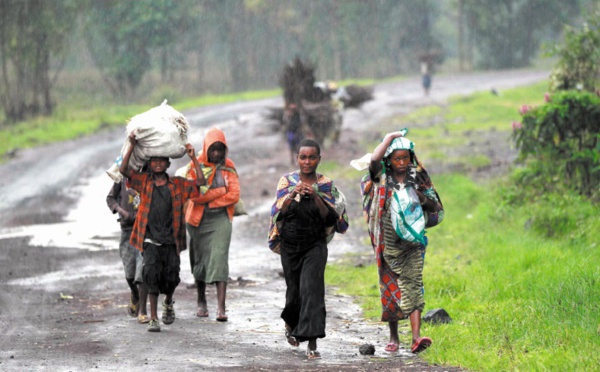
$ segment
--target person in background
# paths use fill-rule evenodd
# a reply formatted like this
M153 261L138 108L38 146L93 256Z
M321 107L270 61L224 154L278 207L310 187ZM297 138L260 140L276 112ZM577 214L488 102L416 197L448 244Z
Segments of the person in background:
M303 138L304 137L300 111L297 105L293 103L289 103L291 104L286 105L284 111L283 120L285 127L285 131L286 141L288 145L290 152L290 158L291 164L295 164L295 155L298 145Z
M363 209L377 261L380 285L381 300L383 308L382 321L388 322L390 333L389 342L385 348L386 352L397 352L399 347L398 320L410 318L412 337L411 352L416 353L421 352L432 344L432 339L420 335L421 315L425 305L422 273L426 246L428 242L425 236L425 227L433 227L443 220L443 206L428 174L416 156L413 142L403 137L406 130L386 134L383 140L374 150L368 167L369 171L362 179L361 188L363 199Z
M160 332L161 328L158 321L157 310L158 297L161 292L166 295L163 305L162 320L164 324L172 324L175 320L173 294L180 281L180 252L186 249L186 233L184 225L184 204L188 199L199 195L199 187L205 183L204 177L200 176L194 181L179 177L169 177L167 170L171 164L168 157L150 157L149 162L149 172L142 173L129 169L129 160L137 142L134 131L129 136L130 145L124 156L120 169L121 174L129 180L131 187L140 194L140 202L137 215L129 242L143 254L143 281L147 286L150 300L151 314L148 328L148 332ZM186 153L192 160L199 173L199 168L192 145L186 144Z
M319 359L321 355L317 348L317 339L325 337L326 316L324 275L328 253L327 245L335 233L345 233L348 227L348 217L345 210L345 200L330 178L316 172L321 159L319 143L310 139L305 139L298 145L297 164L299 169L281 177L277 187L276 200L271 209L270 226L268 243L271 250L280 255L287 288L285 304L281 316L285 323L285 334L288 342L293 346L299 346L299 342L308 341L306 354L309 359Z
M121 231L119 247L119 253L123 263L125 277L131 291L128 312L132 316L137 316L138 322L141 324L149 322L146 305L147 299L147 290L142 278L142 257L141 252L136 249L129 243L139 204L139 194L134 190L128 187L125 178L120 182L114 183L106 198L107 205L113 214L118 213Z
M209 317L206 295L206 284L215 284L217 291L217 306L216 321L227 321L228 317L226 313L226 292L229 275L228 261L235 204L239 201L240 193L240 187L237 173L234 162L228 158L228 148L224 133L219 128L211 128L206 134L202 150L197 160L201 166L202 175L207 182L201 189L202 193L199 197L191 199L187 206L185 218L190 239L190 263L197 289L197 317ZM197 179L196 172L189 163L186 177L190 179Z

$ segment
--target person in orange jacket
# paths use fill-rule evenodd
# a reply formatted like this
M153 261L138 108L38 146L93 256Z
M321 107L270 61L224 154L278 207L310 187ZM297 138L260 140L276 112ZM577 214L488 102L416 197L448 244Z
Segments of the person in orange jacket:
M228 148L224 133L219 128L211 128L206 134L202 150L197 159L207 184L201 188L201 193L199 197L190 199L186 209L185 219L190 239L190 263L197 289L197 317L209 317L206 295L206 284L215 284L217 291L217 321L227 321L226 306L226 291L229 274L228 258L232 231L232 224L235 206L240 197L240 185L234 162L228 158ZM190 164L186 173L187 178L196 179L196 173Z

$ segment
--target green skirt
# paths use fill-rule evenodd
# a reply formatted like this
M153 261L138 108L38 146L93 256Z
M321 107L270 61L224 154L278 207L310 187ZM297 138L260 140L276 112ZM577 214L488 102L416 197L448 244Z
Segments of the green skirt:
M190 245L189 249L191 270L196 281L208 283L220 282L226 282L229 276L228 257L232 231L232 224L225 209L215 212L205 212L198 227L187 224L187 230L190 237Z

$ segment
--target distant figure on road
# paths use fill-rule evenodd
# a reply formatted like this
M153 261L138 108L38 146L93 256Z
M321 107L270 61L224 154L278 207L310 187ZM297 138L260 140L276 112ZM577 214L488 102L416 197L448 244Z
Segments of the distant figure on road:
M167 295L163 303L162 320L164 324L172 324L175 320L173 294L180 281L180 252L186 249L186 233L183 206L188 199L199 196L199 187L205 184L205 180L200 171L200 167L195 156L195 150L191 144L186 144L186 153L192 160L199 175L196 181L186 179L182 177L170 177L166 172L170 165L170 158L153 156L149 160L149 172L141 173L128 168L131 155L137 143L134 130L129 136L130 145L125 154L119 172L130 181L131 187L140 194L140 204L131 236L130 243L136 248L143 253L143 281L147 285L150 300L151 318L148 327L148 332L161 332L157 314L157 305L159 292Z
M332 239L335 232L345 233L348 227L348 217L345 210L345 199L329 178L316 172L321 159L319 144L310 138L299 143L297 158L298 170L281 177L277 187L276 200L271 209L270 227L268 243L271 250L281 255L281 261L287 287L285 306L281 315L285 323L285 335L289 344L298 347L300 342L309 341L306 353L308 359L317 359L321 357L317 349L317 338L325 338L325 325L326 321L324 273L328 254L327 244Z
M291 164L295 164L295 154L297 150L297 146L304 137L300 113L299 109L296 104L291 103L287 105L284 110L284 115L283 120L286 139L290 152L290 156Z
M369 171L362 179L361 186L363 197L363 210L367 223L378 266L381 300L383 308L382 321L388 322L390 333L389 342L385 348L385 352L396 353L399 348L398 320L409 318L412 332L412 341L411 352L416 353L421 352L432 344L431 338L420 336L421 316L425 306L422 274L427 240L425 236L425 227L432 227L440 223L443 218L443 207L439 197L427 172L416 156L413 142L403 137L406 130L386 134L383 140L374 150L368 167Z
M422 84L424 91L425 95L428 97L431 86L432 81L430 64L426 61L421 61L421 66Z
M106 198L107 205L113 214L118 213L121 231L119 249L119 253L122 260L125 273L125 277L131 292L128 308L129 315L136 316L140 324L149 322L146 306L147 298L147 288L143 282L142 273L143 265L141 252L134 247L129 242L134 224L140 199L138 193L133 189L128 187L124 178L121 182L114 183L109 193Z
M217 291L217 304L216 321L227 321L228 317L226 313L226 292L229 275L229 250L232 233L232 223L236 204L239 200L240 194L240 187L237 173L234 162L228 156L228 149L225 135L220 129L212 128L206 134L201 152L197 159L206 182L201 188L201 195L196 198L192 198L188 204L185 217L187 230L190 236L190 263L197 289L197 317L209 317L205 291L206 285L215 283ZM197 179L196 172L190 163L187 168L186 179Z

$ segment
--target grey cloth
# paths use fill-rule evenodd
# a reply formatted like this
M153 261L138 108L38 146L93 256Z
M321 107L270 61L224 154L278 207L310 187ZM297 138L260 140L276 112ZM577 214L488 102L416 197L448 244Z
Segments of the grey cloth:
M143 279L142 280L143 258L141 252L131 245L129 242L132 230L121 230L121 235L119 247L119 251L122 261L126 279L133 279L137 283L142 283Z
M198 227L187 224L187 228L190 238L190 251L189 249L191 270L196 281L208 283L223 282L228 281L229 275L228 257L232 231L232 224L225 209L221 209L217 212L207 212L206 210Z

